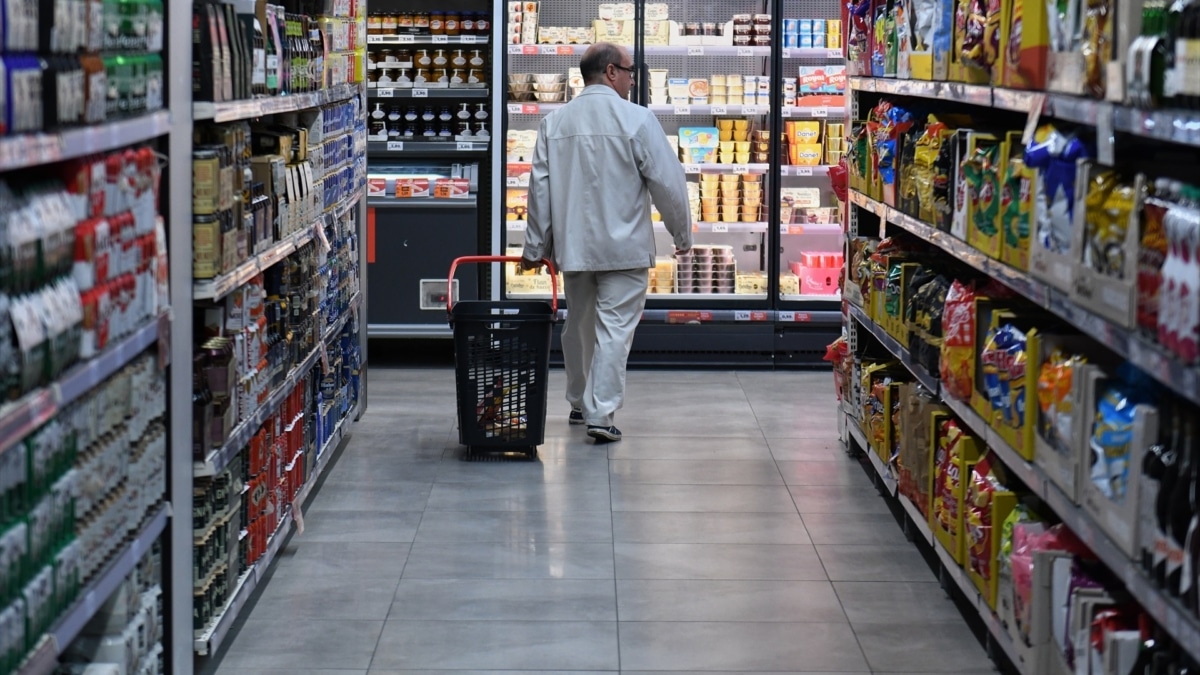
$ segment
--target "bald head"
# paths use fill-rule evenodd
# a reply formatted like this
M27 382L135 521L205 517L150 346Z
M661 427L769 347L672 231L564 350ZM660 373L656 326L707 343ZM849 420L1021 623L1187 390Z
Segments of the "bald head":
M586 85L599 84L605 84L605 75L609 65L620 66L627 60L625 49L617 45L606 42L601 42L593 45L586 50L580 62L580 68L582 77Z

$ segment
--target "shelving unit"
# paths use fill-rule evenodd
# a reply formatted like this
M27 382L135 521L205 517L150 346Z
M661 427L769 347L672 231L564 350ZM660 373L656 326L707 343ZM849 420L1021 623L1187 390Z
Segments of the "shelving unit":
M461 99L485 99L490 98L489 90L480 88L419 88L415 87L410 88L385 87L387 88L368 88L368 98L382 98L419 99L423 98L436 99L450 98Z
M197 102L193 104L193 120L198 121L209 120L219 123L230 122L304 110L346 100L358 95L362 86L357 84L343 84L314 92L219 103Z

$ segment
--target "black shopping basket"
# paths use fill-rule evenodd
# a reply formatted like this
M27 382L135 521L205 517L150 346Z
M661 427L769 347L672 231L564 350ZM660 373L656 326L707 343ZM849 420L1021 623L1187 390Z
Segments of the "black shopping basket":
M557 315L557 280L552 262L543 260L551 276L551 301L464 301L455 303L448 297L447 306L454 337L459 433L459 442L467 448L462 458L467 461L496 458L536 459L538 445L544 442L549 356L553 324ZM463 263L520 262L520 257L486 256L468 256L455 259L450 267L449 278L451 288L457 266Z

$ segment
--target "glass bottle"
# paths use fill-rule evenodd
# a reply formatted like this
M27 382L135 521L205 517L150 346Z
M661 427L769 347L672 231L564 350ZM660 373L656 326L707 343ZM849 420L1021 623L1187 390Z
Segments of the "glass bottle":
M1185 418L1183 430L1183 446L1180 456L1181 465L1178 479L1173 487L1171 498L1168 537L1169 548L1166 569L1167 591L1174 596L1180 595L1183 566L1185 555L1184 546L1194 507L1191 501L1193 491L1192 484L1196 479L1195 436L1197 428L1194 420L1189 416Z
M445 34L448 36L456 36L460 35L460 14L456 11L448 10L445 15L445 24L444 22Z
M1167 559L1170 547L1168 536L1170 516L1171 497L1179 475L1179 465L1177 460L1181 441L1181 433L1178 407L1172 413L1172 430L1170 443L1164 450L1162 454L1163 471L1156 500L1154 568L1154 580L1160 588L1165 587L1167 580Z

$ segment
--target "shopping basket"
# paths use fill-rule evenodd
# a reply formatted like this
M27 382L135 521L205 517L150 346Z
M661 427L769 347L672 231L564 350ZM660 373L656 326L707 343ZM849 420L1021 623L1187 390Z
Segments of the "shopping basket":
M462 460L518 458L532 460L537 457L537 446L544 442L549 356L553 325L557 315L557 281L553 264L544 258L551 280L551 301L454 301L448 296L447 307L454 338L459 435L460 444L466 447ZM449 283L452 288L457 265L470 263L519 262L521 257L489 256L468 256L455 259L450 267Z

